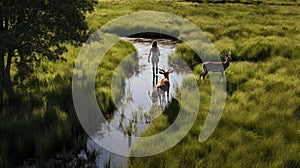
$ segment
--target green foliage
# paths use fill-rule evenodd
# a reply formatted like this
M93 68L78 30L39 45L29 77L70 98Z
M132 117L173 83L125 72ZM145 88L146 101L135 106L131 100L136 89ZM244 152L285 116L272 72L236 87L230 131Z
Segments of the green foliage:
M5 154L11 158L1 162L14 166L22 163L22 160L32 157L43 159L53 156L53 152L61 151L62 147L70 148L73 144L72 137L84 133L79 123L73 110L73 105L71 97L71 77L72 59L69 55L65 57L70 59L70 62L58 61L54 63L45 60L40 66L36 67L34 75L32 74L20 81L19 85L12 88L10 90L12 97L8 97L4 99L4 102L15 105L4 108L1 114L1 120L0 131L3 142L7 141L9 142L5 148L3 148ZM57 71L53 71L55 66ZM62 81L64 81L64 85L62 85Z
M169 60L171 64L176 65L180 65L182 64L182 60L184 60L187 65L191 67L192 67L198 63L202 62L201 61L200 57L195 53L196 52L185 44L178 44L176 48L175 53L169 56Z
M105 115L109 115L113 113L114 107L116 106L115 102L119 102L121 98L123 98L125 91L125 79L133 75L138 65L136 51L132 44L127 42L121 41L112 46L109 50L102 59L102 60L97 71L96 78L97 83L96 84L96 95L100 108Z
M277 36L261 37L263 36L256 36L256 37L245 40L241 40L241 42L238 46L237 48L239 51L236 58L239 60L257 61L262 60L266 60L266 59L271 57L272 56L281 56L287 58L294 58L298 56L299 52L298 46L294 47L292 39L281 38Z
M299 61L299 24L292 21L299 18L299 9L295 6L296 2L281 2L275 1L264 1L259 5L246 5L250 3L254 4L257 2L251 1L235 2L215 5L210 3L204 4L181 2L174 2L160 1L157 8L153 8L161 11L172 12L187 18L199 26L206 33L221 55L222 51L231 49L234 61L226 71L227 87L227 97L225 110L218 126L209 139L202 143L198 143L198 137L201 130L211 102L211 91L209 79L199 82L201 104L198 117L193 127L185 138L180 141L177 145L167 151L154 156L143 158L129 158L128 167L295 167L299 165L300 151L298 126L299 122L299 77L300 71L298 67ZM169 57L173 63L180 62L182 58L189 66L193 67L194 72L197 76L202 70L202 66L196 60L194 52L184 44L178 44L175 54ZM142 135L147 136L153 135L167 128L176 115L173 104L167 110L152 123ZM105 8L107 20L111 12L111 5L116 5L120 10L114 17L126 11L128 13L138 6L142 9L152 9L153 1L147 5L132 3L129 8L123 6L126 1L115 4L102 1L105 7L96 7L96 12L100 9ZM286 4L286 6L278 6L278 4Z
M90 11L95 1L90 1L69 3L65 1L44 3L33 3L21 2L13 6L13 1L1 1L1 7L13 12L0 12L10 18L10 27L5 27L5 20L1 22L1 41L0 69L4 72L4 63L11 54L17 56L12 58L11 73L14 85L3 90L1 87L3 106L0 116L0 145L0 167L11 167L22 164L22 160L33 157L40 160L40 165L45 165L44 160L63 150L70 149L79 150L85 147L86 136L78 121L71 97L71 80L72 72L80 76L89 75L82 71L73 72L75 58L81 48L70 47L67 43L78 45L84 40L84 30L92 32L114 18L137 11L150 10L174 13L191 21L201 28L210 39L219 52L231 49L234 61L226 71L227 85L227 96L226 107L220 122L212 136L206 142L198 143L198 137L211 102L211 91L209 79L198 81L200 92L201 105L196 122L186 137L175 146L166 152L146 158L131 158L127 167L299 167L300 149L299 141L300 97L299 81L300 77L299 60L300 51L299 20L299 1L293 0L286 1L272 0L242 0L238 1L228 0L218 0L196 1L206 3L196 3L180 1L116 1L100 0L93 13L86 14L89 29L84 23L83 11ZM97 71L96 81L96 96L100 107L105 115L110 115L114 109L115 103L123 97L124 79L133 74L136 63L135 50L129 43L120 42L110 49ZM167 128L174 119L180 103L173 100L169 107L148 127L143 136L153 135ZM141 25L132 23L125 29L129 30L153 28L159 30L169 30L180 37L193 37L193 33L189 28L179 29L167 20L163 20ZM179 44L171 61L178 62L180 57L192 67L196 76L202 71L201 62L192 50L184 44ZM122 31L126 28L116 24L111 27L106 27L106 32ZM160 22L168 22L169 26L161 27ZM50 62L56 57L65 58ZM54 10L55 15L49 17ZM184 110L189 111L189 105ZM69 15L60 18L64 14ZM79 29L83 31L72 31Z
M299 113L298 102L300 98L297 94L299 82L299 73L293 73L300 70L295 66L300 63L299 59L293 60L277 57L265 62L256 63L242 62L234 63L226 72L227 76L228 92L226 107L219 124L209 139L202 143L198 143L198 137L202 127L203 120L206 116L208 108L210 105L209 96L210 88L207 82L199 82L201 90L200 95L201 105L198 117L193 127L185 138L175 146L167 151L157 155L145 158L131 158L128 164L131 167L151 167L155 166L166 167L170 164L174 167L270 167L281 167L298 166L299 162L299 133L297 129L299 122L299 118L294 115ZM167 119L171 116L173 111L168 112L164 112L164 116L157 118L156 122L149 127L143 135L148 136L160 132L169 126ZM275 66L277 70L270 70Z
M298 4L298 1L296 0L290 0L282 2L283 1L275 0L185 0L190 2L207 3L234 3L251 4L268 4L285 5L293 5Z
M36 158L42 164L50 157L55 157L55 153L60 152L64 149L70 149L78 152L86 147L86 136L77 118L72 100L71 83L74 61L79 52L79 48L69 47L70 52L64 54L65 60L59 60L54 62L44 59L39 66L36 66L34 70L35 73L30 75L22 80L18 81L18 86L11 87L11 93L12 97L4 97L5 104L13 103L14 106L6 107L1 114L1 122L0 127L2 147L0 153L0 161L1 167L9 167L22 164L23 159ZM111 98L111 94L110 85L112 74L120 61L127 55L135 50L131 44L126 42L121 41L112 48L105 57L101 66L99 67L97 79L103 75L109 77L107 81L100 80L96 84L96 95L98 99L100 108L102 108L105 114L111 114L113 111L114 103ZM131 61L127 61L127 64L137 64L135 58L129 55ZM123 73L122 81L128 74ZM110 69L108 64L113 64ZM14 66L11 69L16 70Z
M73 67L73 56L67 55L64 59L58 60L67 50L67 43L78 46L85 40L87 28L85 17L86 12L91 12L96 1L90 0L68 2L70 1L20 1L8 0L0 2L0 32L1 42L0 46L1 50L0 57L0 113L1 122L0 129L2 142L0 158L0 167L9 167L20 165L22 161L27 158L33 157L44 160L55 154L52 153L60 151L64 148L70 149L73 144L72 138L84 133L76 117L71 97L71 71ZM77 53L75 48L70 47L75 53Z
M0 66L0 79L1 85L6 85L10 83L11 61L12 57L18 57L17 63L17 67L20 71L20 76L14 76L22 78L31 73L33 69L32 65L40 61L40 56L46 57L51 60L57 60L67 49L65 44L67 43L78 46L86 40L88 27L85 18L86 12L93 12L93 6L97 2L93 0L76 1L70 2L66 0L58 1L38 1L30 2L10 0L0 2L1 15L0 20L0 37L5 41L1 41Z
M204 1L207 2L227 2L221 5L217 5L209 3L189 3L180 1L176 2L164 1L147 1L143 3L125 1L123 2L115 2L102 0L95 8L95 12L87 16L92 30L96 29L102 26L107 22L122 15L129 14L137 10L149 10L170 12L186 18L199 26L210 39L219 52L224 51L232 50L232 55L235 61L243 60L254 61L266 60L267 58L275 56L281 56L287 58L294 58L300 55L299 28L299 23L293 21L300 19L299 14L298 1L287 1L283 2L275 0L267 0L257 1L247 0L235 1L231 0L217 1ZM161 27L160 21L166 24L173 24L166 20L160 20L154 23L148 22L142 25L138 23L131 23L126 28L122 27L117 23L111 24L111 27L105 27L106 32L118 32L134 30L138 29L145 30L152 28L168 32L177 31L178 38L189 37L193 41L193 31L189 27L184 28L174 25L175 21L172 26ZM190 49L186 48L181 43L176 55L172 57L175 64L178 60L175 56L185 57L189 55L194 55ZM194 67L196 63L200 62L197 57L192 56L186 60L190 66ZM142 20L149 20L146 15ZM200 48L204 48L202 44L198 44ZM260 3L260 5L247 5ZM208 52L206 52L203 57L207 56ZM112 10L117 8L119 11Z

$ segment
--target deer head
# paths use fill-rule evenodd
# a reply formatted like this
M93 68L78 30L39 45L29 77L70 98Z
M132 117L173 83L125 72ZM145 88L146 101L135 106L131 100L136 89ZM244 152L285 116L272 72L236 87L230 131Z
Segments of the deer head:
M165 78L169 79L169 74L173 72L173 70L169 69L166 71L163 69L159 68L159 73L164 75Z
M226 53L225 56L225 63L227 61L228 62L232 61L231 52L230 50L227 55Z

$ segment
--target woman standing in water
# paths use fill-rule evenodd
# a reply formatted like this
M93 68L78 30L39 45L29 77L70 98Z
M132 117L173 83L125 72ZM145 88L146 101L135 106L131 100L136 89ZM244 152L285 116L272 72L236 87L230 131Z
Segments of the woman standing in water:
M150 57L152 52L152 59L151 57L152 67L153 73L153 77L155 77L155 74L158 74L158 65L160 53L159 48L157 46L157 41L154 40L152 43L152 46L149 53L148 58L148 62L150 62ZM156 69L156 73L155 71Z

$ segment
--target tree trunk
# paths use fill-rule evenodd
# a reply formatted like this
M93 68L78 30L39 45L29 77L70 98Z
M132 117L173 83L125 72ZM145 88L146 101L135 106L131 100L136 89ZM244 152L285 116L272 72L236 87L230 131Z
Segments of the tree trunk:
M8 52L6 63L3 69L3 80L0 89L0 111L3 111L4 107L9 113L10 109L10 100L13 95L13 92L11 84L10 70L11 68L12 58L14 54L14 53L12 50ZM4 93L4 91L8 95L8 99L7 99L5 104L4 99L3 97Z
M0 53L0 85L1 85L0 87L3 87L4 75L4 54L5 54L1 46ZM5 29L4 28L4 22L3 24L4 17L3 19L4 15L4 6L2 1L4 0L0 0L0 32L2 36L2 32L3 33ZM3 41L3 37L1 37L0 38L2 38L1 41L2 39Z
M4 88L4 56L3 52L0 52L0 111L2 114L3 110L3 104Z
M10 73L11 67L12 57L14 53L12 52L14 51L10 51L8 54L6 65L5 69L4 70L4 85L5 87L10 85L11 80Z
M4 82L4 52L0 51L0 82L1 88L3 86Z
M4 82L4 51L0 51L0 111L2 114L3 110L3 104L4 88L3 86ZM0 0L0 33L2 34L4 32L3 17L4 11L3 7L3 3L2 0Z

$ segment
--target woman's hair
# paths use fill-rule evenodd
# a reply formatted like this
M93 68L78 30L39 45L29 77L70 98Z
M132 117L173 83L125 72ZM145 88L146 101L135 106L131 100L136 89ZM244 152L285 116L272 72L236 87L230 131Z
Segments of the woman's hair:
M157 41L154 40L152 43L152 47L157 47Z

